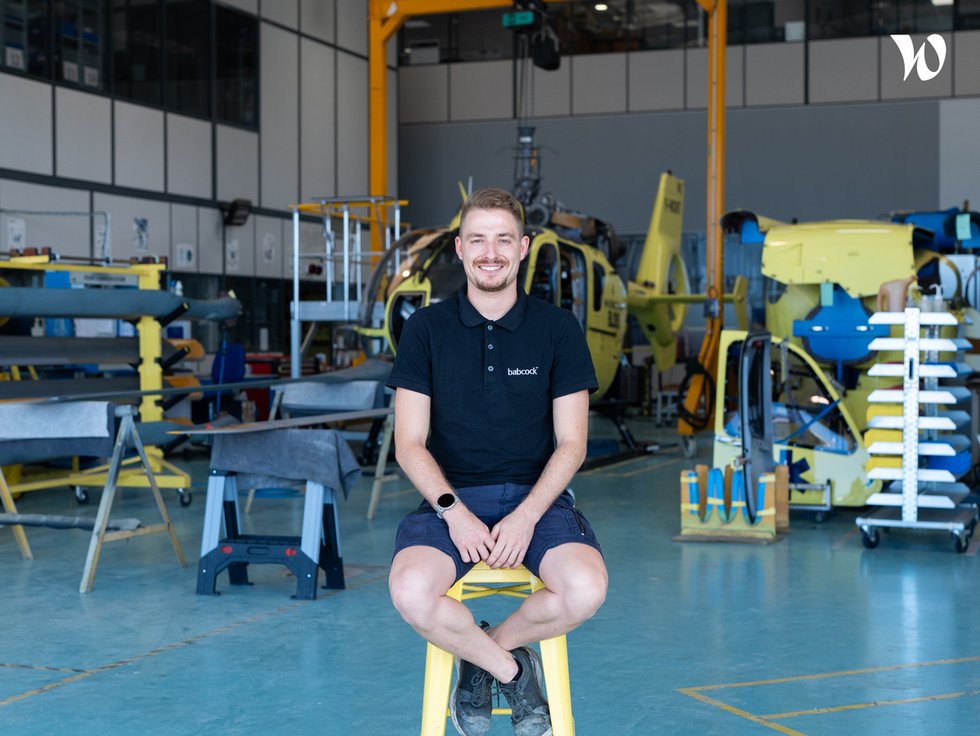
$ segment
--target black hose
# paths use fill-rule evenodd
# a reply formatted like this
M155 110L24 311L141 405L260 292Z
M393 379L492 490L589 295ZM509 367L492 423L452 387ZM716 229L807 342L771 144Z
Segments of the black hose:
M689 358L686 364L686 373L678 388L678 417L696 431L701 431L707 428L715 397L716 385L714 379L697 358ZM686 409L686 397L691 379L697 375L704 375L704 388L703 392L705 411L699 415Z

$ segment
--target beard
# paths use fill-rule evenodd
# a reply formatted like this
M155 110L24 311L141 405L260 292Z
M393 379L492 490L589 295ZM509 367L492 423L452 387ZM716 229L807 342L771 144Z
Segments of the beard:
M505 290L511 286L516 279L517 273L509 274L506 273L507 264L474 264L470 272L470 282L475 286L482 291L490 293L496 293ZM501 265L500 271L488 274L480 270L480 265Z

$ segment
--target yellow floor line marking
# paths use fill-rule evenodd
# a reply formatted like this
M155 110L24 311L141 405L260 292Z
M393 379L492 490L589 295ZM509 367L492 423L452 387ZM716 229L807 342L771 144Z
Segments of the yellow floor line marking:
M858 532L857 526L856 525L849 530L832 545L832 549L839 549L850 544Z
M578 474L583 476L603 473L608 470L625 466L641 461L649 460L649 456L642 455L634 457L628 458L617 462L583 471Z
M636 463L640 461L649 462L651 456L638 456L640 457L631 458L615 463L581 472L577 475L585 476L597 474L604 474L613 477L626 477L653 470L675 463L680 462L686 458L674 458L652 465L644 465L637 469L621 473L607 472L613 469L619 468Z
M610 473L609 475L613 477L628 477L655 470L683 461L686 458L675 458L654 465L643 467L630 471L618 473Z
M722 702L698 692L698 688L681 688L678 692L693 698L705 703L721 709L729 713L743 718L757 724L789 736L806 736L802 732L768 721L761 717Z
M980 661L980 655L962 658L950 659L927 662L895 665L889 666L807 675L795 676L765 680L691 687L685 689L692 691L705 691L718 689L752 687L762 685L777 684L849 676L918 668Z
M78 672L85 672L84 668L54 667L50 666L13 663L0 663L0 669L8 668L9 669L21 669L38 671L57 672L69 673Z
M77 674L32 690L0 700L0 708L31 697L86 679L91 676L132 664L159 654L184 648L208 638L246 626L314 602L315 601L299 601L276 609L257 614L248 618L219 627L190 638L161 646L144 653L88 670L77 671ZM387 578L387 572L353 585L348 585L346 590L352 590ZM343 591L332 590L320 595L320 599L328 598Z
M412 494L418 494L418 491L413 487L399 489L388 493L383 493L380 498L383 499L391 499Z
M779 720L807 715L833 713L838 712L884 706L900 705L933 701L947 700L980 695L980 690L968 691L910 698L851 704L840 706L824 708L819 708L790 712L765 715L759 717L766 719Z

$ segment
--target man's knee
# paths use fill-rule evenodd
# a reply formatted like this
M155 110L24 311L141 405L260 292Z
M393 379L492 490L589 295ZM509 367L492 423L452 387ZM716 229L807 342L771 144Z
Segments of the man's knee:
M582 576L566 589L563 596L566 613L576 626L591 618L604 603L608 585L606 575L597 573Z
M389 578L389 591L394 606L406 621L414 626L418 620L424 621L434 603L432 599L431 586L425 578L417 569L409 568L401 570L396 574L394 570Z
M451 584L440 581L443 576L436 573L431 564L407 564L403 561L395 560L389 578L389 591L394 606L407 623L416 628L424 628L431 621L434 608Z

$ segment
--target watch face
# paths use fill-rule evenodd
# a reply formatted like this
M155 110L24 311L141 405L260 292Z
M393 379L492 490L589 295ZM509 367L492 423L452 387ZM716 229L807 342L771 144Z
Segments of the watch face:
M437 500L437 504L440 508L447 509L452 506L455 501L455 495L447 493L440 496Z

